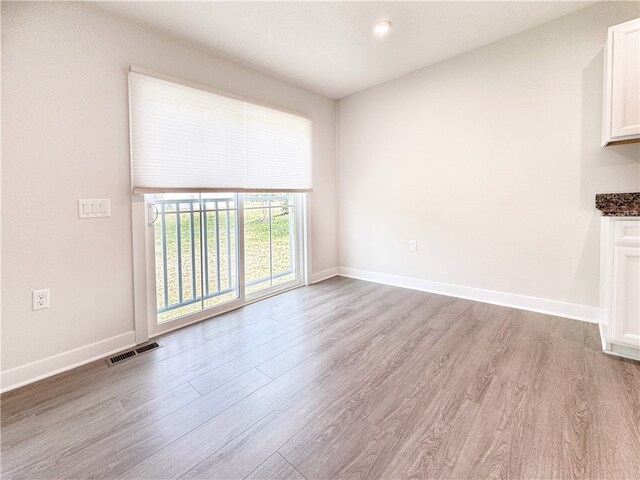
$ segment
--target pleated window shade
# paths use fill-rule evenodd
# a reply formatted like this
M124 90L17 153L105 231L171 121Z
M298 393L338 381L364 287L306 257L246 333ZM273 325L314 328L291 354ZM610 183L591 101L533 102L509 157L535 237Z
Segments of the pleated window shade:
M129 79L132 180L134 193L149 193L199 191L308 191L312 189L311 137L312 125L309 119L283 111L251 103L242 98L219 94L130 70Z

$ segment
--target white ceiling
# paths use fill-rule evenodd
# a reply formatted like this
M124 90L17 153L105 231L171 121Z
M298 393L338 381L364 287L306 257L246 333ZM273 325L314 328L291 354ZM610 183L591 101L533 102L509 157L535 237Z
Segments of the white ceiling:
M172 2L139 1L135 2L97 2L93 4L122 16L201 45L218 55L274 75L331 98L337 99L506 37L585 7L593 2L580 1L494 2L305 2ZM385 38L376 38L372 32L373 23L382 18L392 21L392 28Z

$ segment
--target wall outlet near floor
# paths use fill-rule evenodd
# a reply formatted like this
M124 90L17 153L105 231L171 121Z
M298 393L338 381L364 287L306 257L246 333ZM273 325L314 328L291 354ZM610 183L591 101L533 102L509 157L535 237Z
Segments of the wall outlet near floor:
M409 240L409 250L415 252L417 251L417 241L415 240Z
M43 289L41 290L34 290L32 293L32 310L40 310L49 308L49 289Z

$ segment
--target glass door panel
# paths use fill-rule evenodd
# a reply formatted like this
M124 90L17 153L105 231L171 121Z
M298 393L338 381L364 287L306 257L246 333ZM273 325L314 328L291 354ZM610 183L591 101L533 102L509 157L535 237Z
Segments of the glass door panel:
M237 216L236 200L228 194L202 194L202 200L204 209L203 222L203 232L205 232L207 248L203 252L204 263L206 267L203 271L205 277L204 308L210 308L238 298L239 294L237 278L237 228L236 224Z
M272 249L272 285L280 285L297 279L296 258L296 218L294 206L294 194L288 194L271 201Z
M243 194L244 211L245 286L247 295L254 295L267 289L293 281L297 280L296 259L295 195L286 193L278 194Z
M154 194L152 202L158 216L154 224L157 307L157 319L159 324L192 314L239 298L237 263L237 200L235 194Z
M270 239L269 202L264 195L258 194L254 195L243 195L244 215L244 242L245 264L245 283L246 293L250 294L270 286Z

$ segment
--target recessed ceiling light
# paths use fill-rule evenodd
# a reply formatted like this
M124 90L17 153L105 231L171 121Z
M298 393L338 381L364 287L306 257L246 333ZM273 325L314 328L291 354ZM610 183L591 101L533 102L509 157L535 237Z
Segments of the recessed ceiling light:
M383 36L390 30L391 26L391 22L387 20L382 20L377 22L374 26L374 33L379 36Z

